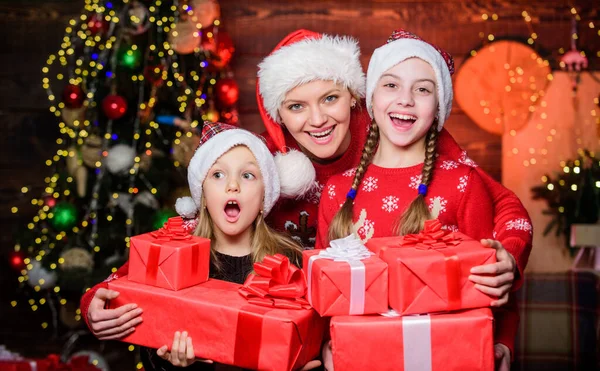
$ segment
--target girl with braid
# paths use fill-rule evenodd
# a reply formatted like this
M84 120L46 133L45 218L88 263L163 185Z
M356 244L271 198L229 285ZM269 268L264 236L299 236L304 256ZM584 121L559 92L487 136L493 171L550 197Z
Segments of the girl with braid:
M342 238L354 233L364 241L371 238L419 233L427 219L438 218L446 229L462 232L475 239L481 239L483 244L493 247L492 237L504 245L521 232L526 239L531 231L513 231L505 229L494 235L494 206L486 185L479 171L439 151L440 132L451 111L453 61L450 55L401 29L393 33L387 44L375 50L367 71L366 106L372 120L358 166L344 173L331 177L323 190L320 204L316 248L326 248L331 240ZM496 319L495 348L499 370L508 370L518 322L517 312L510 305L493 312ZM327 367L329 349L324 347L324 359ZM475 286L482 291L488 293L480 284ZM511 286L513 281L512 275L509 280Z

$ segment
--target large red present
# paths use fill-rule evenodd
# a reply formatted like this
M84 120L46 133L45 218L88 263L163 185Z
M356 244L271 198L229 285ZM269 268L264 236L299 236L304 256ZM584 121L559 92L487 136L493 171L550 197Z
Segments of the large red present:
M345 315L357 315L386 312L388 308L388 265L368 250L355 236L351 235L345 238L331 241L328 249L318 250L303 250L303 265L308 283L308 291L307 298L311 305L322 316Z
M110 289L119 291L120 295L109 303L110 309L129 303L137 303L144 311L144 320L133 333L122 339L123 341L157 349L163 345L171 346L175 331L188 331L193 340L196 357L245 368L263 370L289 370L299 368L319 356L325 328L325 321L301 299L290 299L293 295L276 298L278 291L299 291L273 282L266 282L266 295L260 295L261 288L245 287L237 284L211 279L202 284L177 291L173 291L144 285L121 278L108 283ZM271 269L275 275L281 274L276 267ZM289 279L299 276L294 272ZM255 281L252 275L248 281Z
M336 316L331 319L330 327L332 342L333 359L335 371L357 370L432 371L458 370L465 371L494 371L493 334L493 318L489 307L443 314L400 316L396 313L389 316L374 315L362 316Z
M210 254L210 239L190 235L183 228L183 221L180 216L169 219L163 228L153 232L131 237L130 243L129 266L128 280L172 290L178 290L208 281Z
M365 245L373 251L378 251L380 257L388 264L389 274L389 306L403 315L429 313L462 309L488 307L494 298L476 289L474 283L468 279L472 267L496 262L496 250L484 246L478 241L472 239L461 233L442 230L438 220L428 220L422 233L390 238L372 239Z

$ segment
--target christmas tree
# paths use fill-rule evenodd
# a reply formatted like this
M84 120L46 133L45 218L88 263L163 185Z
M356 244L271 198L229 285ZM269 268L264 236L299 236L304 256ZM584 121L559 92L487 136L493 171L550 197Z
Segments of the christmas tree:
M600 162L591 151L581 150L578 159L565 161L560 164L563 169L552 176L547 174L542 177L543 185L532 187L533 199L540 199L546 201L548 209L543 213L552 217L544 231L545 236L555 229L556 236L565 235L568 248L571 231L571 225L575 223L594 224L599 220L600 200Z
M43 70L43 87L47 92L51 111L56 115L61 135L56 141L60 149L47 162L46 187L43 194L33 196L31 203L35 213L32 221L19 233L10 263L22 273L18 278L26 304L34 311L45 304L51 307L56 325L56 305L76 307L85 290L103 279L127 260L129 237L159 228L173 213L174 200L187 192L187 165L199 141L197 134L205 120L237 124L238 116L235 107L238 96L238 88L229 67L234 50L231 39L221 25L219 5L216 0L154 0L150 1L122 0L87 0L80 16L70 20L58 53L49 56ZM79 312L73 311L71 320L80 321ZM177 126L177 122L184 122L189 131ZM15 307L21 300L15 300L10 303Z

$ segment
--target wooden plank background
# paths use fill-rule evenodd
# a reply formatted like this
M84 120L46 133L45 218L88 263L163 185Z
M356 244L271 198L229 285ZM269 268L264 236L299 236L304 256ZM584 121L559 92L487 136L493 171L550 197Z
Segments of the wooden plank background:
M447 1L423 0L419 1L359 0L331 1L221 0L223 27L230 33L236 47L232 67L240 87L239 111L242 126L255 131L263 131L256 107L255 92L256 65L288 33L300 27L332 34L352 35L360 40L363 65L366 69L371 52L386 40L392 30L402 26L450 52L454 57L458 69L471 50L483 44L479 32L507 38L526 38L530 32L520 14L525 10L533 17L532 28L539 35L536 45L539 51L556 61L559 47L568 47L570 39L570 6L575 5L582 17L581 28L587 27L589 21L596 21L596 29L582 31L579 43L595 56L590 58L591 68L598 68L598 59L595 55L600 46L598 7L588 0L483 0ZM47 56L58 49L65 26L70 18L80 13L83 2L71 0L55 1L0 1L0 122L3 134L0 138L0 219L4 227L1 236L0 255L13 247L10 241L11 229L22 227L30 215L19 214L15 217L10 211L11 206L26 207L29 199L21 195L20 188L25 184L37 195L44 185L43 178L47 175L43 162L55 151L56 121L47 110L47 98L41 87L41 69ZM501 138L481 130L455 105L447 126L462 146L469 150L471 156L496 178L500 179ZM482 20L483 13L500 15L499 21Z

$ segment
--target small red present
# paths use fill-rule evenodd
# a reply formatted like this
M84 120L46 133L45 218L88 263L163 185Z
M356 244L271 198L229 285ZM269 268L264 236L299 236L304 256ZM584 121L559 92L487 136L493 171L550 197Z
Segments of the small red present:
M428 220L422 233L399 237L373 238L366 245L370 250L378 251L380 258L388 264L389 274L389 306L404 315L413 314L430 313L463 309L488 307L494 298L476 289L473 282L468 279L472 267L496 262L496 250L485 246L461 233L442 230L438 220Z
M365 246L353 235L345 238L331 241L328 249L303 251L303 266L308 282L308 292L307 297L312 306L323 316L344 315L358 315L384 312L388 310L388 269L387 264L367 250Z
M255 265L255 271L270 274L265 283L253 276L248 277L247 286L211 279L203 284L177 291L172 291L140 284L121 278L108 283L110 289L119 291L120 295L109 303L110 309L129 303L137 303L144 311L144 320L133 333L121 340L155 349L165 345L171 346L175 331L187 331L193 339L195 355L200 358L212 360L219 363L260 370L290 370L299 368L319 356L325 328L325 321L297 295L289 292L304 293L306 288L301 270L290 265L286 258L277 257L266 259L262 267ZM297 287L298 282L304 283L304 287ZM279 291L288 293L278 297Z
M128 276L129 280L148 285L174 290L178 290L202 283L208 280L210 256L210 239L190 235L183 228L183 221L181 217L175 217L169 219L163 228L156 231L132 237L130 241L129 268Z
M493 334L493 318L489 307L444 314L401 316L393 312L386 316L377 315L359 316L336 316L331 319L330 327L332 342L333 359L335 371L357 370L400 371L435 371L458 370L494 371Z

